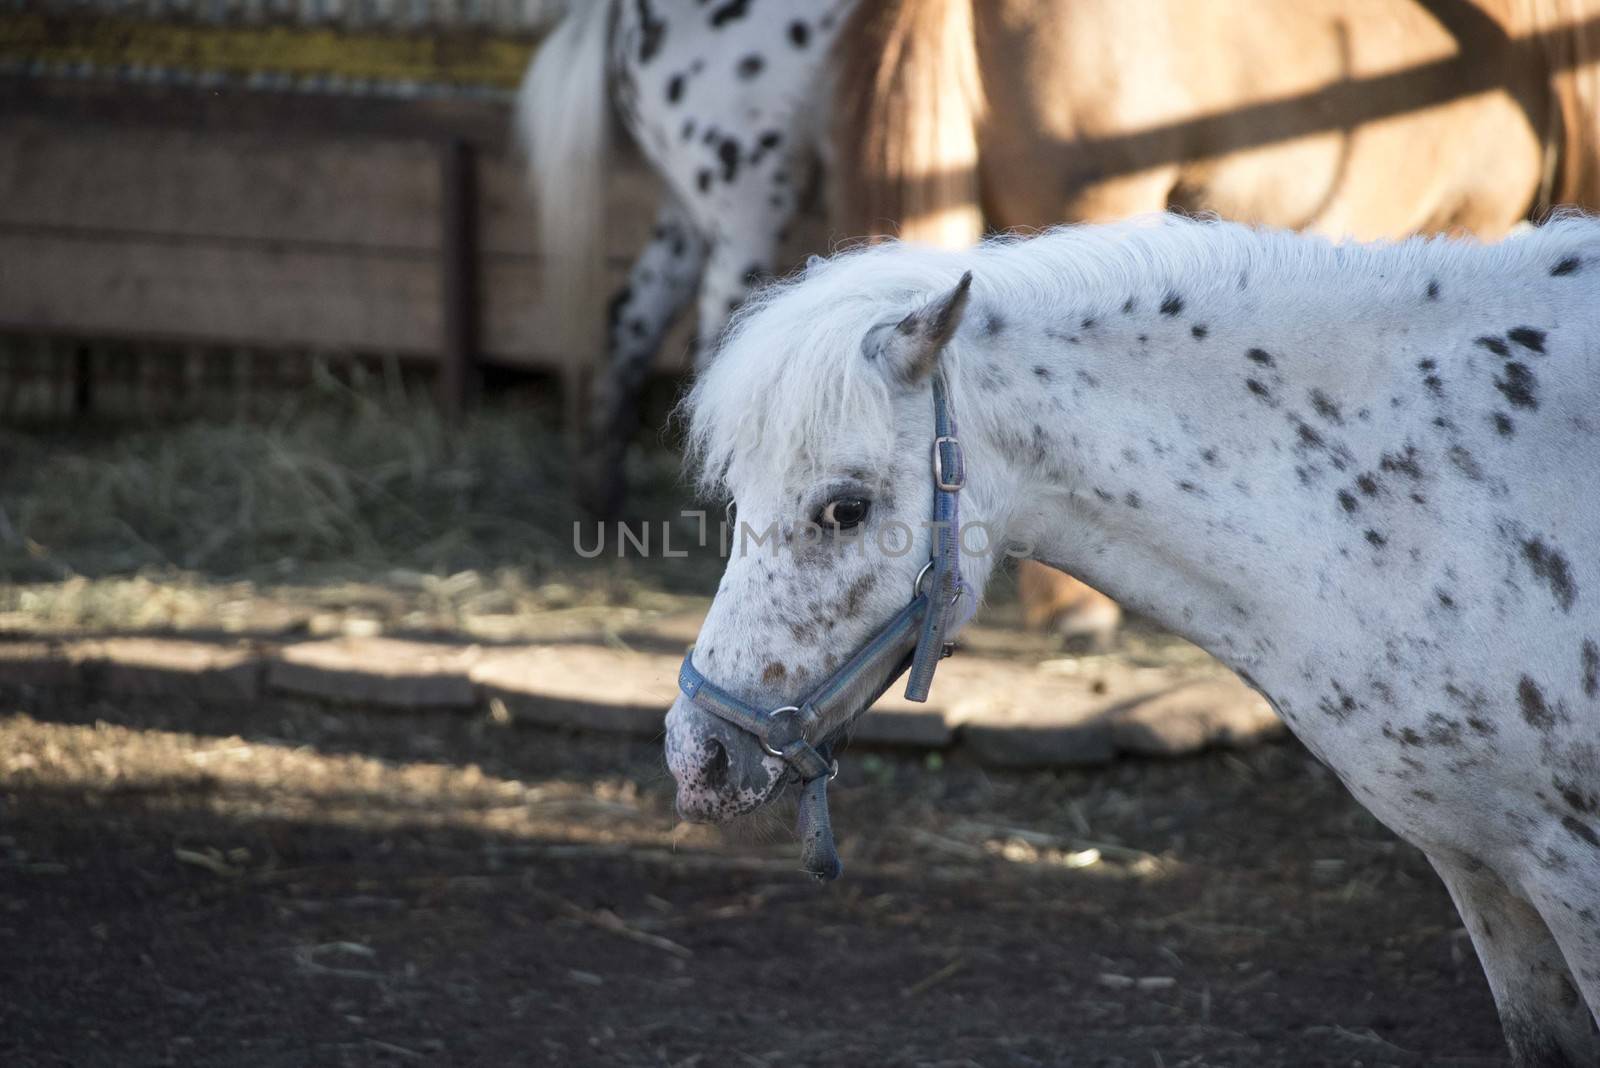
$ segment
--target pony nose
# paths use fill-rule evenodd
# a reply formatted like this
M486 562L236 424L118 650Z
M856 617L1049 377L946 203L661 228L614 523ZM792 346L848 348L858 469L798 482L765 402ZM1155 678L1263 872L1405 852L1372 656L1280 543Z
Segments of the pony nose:
M728 780L730 760L726 747L717 738L709 738L706 743L701 771L702 781L708 788L719 789L725 786Z

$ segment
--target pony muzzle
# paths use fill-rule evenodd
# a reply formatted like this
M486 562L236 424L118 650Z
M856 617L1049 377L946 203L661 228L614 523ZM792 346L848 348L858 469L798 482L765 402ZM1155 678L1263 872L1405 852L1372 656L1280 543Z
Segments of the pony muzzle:
M730 821L759 807L777 794L788 777L788 764L764 751L755 736L698 709L680 696L667 715L667 763L676 783L676 807L679 817L692 822L716 823Z

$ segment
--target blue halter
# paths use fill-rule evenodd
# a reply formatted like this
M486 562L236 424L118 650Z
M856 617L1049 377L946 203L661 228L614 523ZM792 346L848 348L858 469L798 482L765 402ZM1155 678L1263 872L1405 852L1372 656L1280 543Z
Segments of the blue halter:
M683 694L698 707L754 735L766 752L785 761L803 784L797 823L805 870L820 880L836 879L842 872L832 833L825 789L838 770L831 747L909 667L906 699L925 702L938 661L954 650L945 638L963 588L960 572L959 492L965 483L964 459L941 370L932 377L935 429L932 456L934 492L932 557L913 583L912 600L799 704L769 710L754 706L710 682L692 663L692 648L681 665L678 682ZM837 717L837 725L820 742L807 741L806 731Z

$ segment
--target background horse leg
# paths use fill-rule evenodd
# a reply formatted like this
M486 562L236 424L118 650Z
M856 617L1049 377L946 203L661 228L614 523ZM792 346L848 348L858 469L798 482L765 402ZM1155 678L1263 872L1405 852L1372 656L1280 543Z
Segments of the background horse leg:
M608 329L608 367L596 393L590 428L591 440L586 462L595 466L578 488L585 507L601 519L617 519L626 493L625 458L629 444L639 427L642 389L657 354L669 330L690 301L706 263L706 244L680 205L668 194L657 216L650 241L636 259L626 284L611 298Z
M1489 869L1464 860L1429 858L1446 885L1473 942L1493 994L1515 1065L1519 1068L1600 1064L1600 1042L1595 1034L1594 1020L1552 932L1535 908L1521 898Z
M1017 597L1022 610L1024 627L1038 631L1052 629L1067 646L1085 646L1090 653L1105 653L1111 648L1122 619L1122 611L1115 601L1066 573L1039 562L1025 559L1017 563Z
M724 221L717 225L712 237L698 300L698 341L695 354L695 373L704 370L731 315L756 286L774 275L779 242L777 232L788 224L794 209L789 201L781 208L768 203L762 190L760 203L743 205L747 210L735 216L735 226Z

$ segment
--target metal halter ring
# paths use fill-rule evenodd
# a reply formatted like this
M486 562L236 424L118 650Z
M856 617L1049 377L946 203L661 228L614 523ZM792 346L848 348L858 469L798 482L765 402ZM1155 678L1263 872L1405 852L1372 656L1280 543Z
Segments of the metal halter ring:
M923 582L934 566L934 561L931 560L922 567L913 583L913 597L921 595ZM950 605L957 603L965 593L965 585L958 585L950 601Z
M779 759L785 759L785 754L769 745L766 738L758 735L758 741L762 749L768 754ZM784 713L791 712L798 714L801 710L798 706L783 706L768 713L769 718L775 718Z

